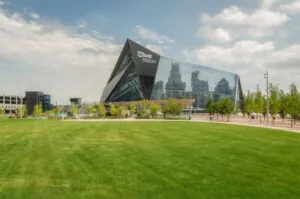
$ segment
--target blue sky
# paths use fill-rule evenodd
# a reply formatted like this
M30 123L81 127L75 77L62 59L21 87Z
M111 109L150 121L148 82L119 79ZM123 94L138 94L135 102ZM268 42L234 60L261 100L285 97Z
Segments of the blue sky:
M115 0L106 1L96 0L83 1L79 0L0 0L0 42L2 46L0 52L0 92L8 94L21 94L25 90L41 90L52 95L54 101L67 101L70 96L80 96L88 101L99 100L104 86L125 41L129 37L146 46L166 56L239 73L243 83L244 90L252 90L256 88L256 84L264 84L263 74L266 70L270 71L271 81L287 90L290 83L294 82L300 87L300 59L297 55L300 51L299 27L300 0L191 0L187 1L181 0L150 1L138 0L119 1Z

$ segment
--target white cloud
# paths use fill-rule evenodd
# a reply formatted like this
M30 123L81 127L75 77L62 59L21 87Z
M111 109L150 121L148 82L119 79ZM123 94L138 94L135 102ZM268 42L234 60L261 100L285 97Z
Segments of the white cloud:
M208 45L203 47L190 50L184 50L183 54L185 58L194 62L234 72L240 74L245 89L255 88L256 84L265 85L263 77L263 73L268 70L270 73L270 81L275 84L279 84L284 89L288 89L288 86L293 82L300 86L300 70L299 72L300 60L299 54L300 50L300 45L297 44L280 49L276 49L273 42L262 42L262 43L255 41L239 41L229 47L225 47L214 45Z
M282 9L290 12L294 12L295 13L300 12L300 0L296 0L291 3L289 4L282 4L281 7Z
M299 70L300 62L300 58L299 54L300 50L300 45L298 44L294 44L296 45L289 46L289 47L278 50L275 51L269 54L265 59L261 60L260 66L264 66L278 70L289 70L296 71L297 69L298 73L300 73Z
M0 6L6 4L4 2L0 0Z
M279 12L272 11L268 9L264 8L256 10L247 13L236 6L231 6L230 8L226 8L217 15L213 16L206 14L202 14L201 19L202 23L212 25L224 26L229 27L235 29L236 32L241 33L245 33L249 36L254 37L263 37L269 35L273 33L273 29L281 26L286 23L289 19L289 17Z
M147 46L146 44L146 48L147 48L160 55L163 55L163 47L158 46L156 45L152 45L148 44Z
M281 0L262 0L262 7L264 8L268 8L272 7L275 3L279 2Z
M36 13L31 13L29 14L31 18L32 17L34 19L39 19L40 17L41 16Z
M135 27L134 31L137 35L138 37L142 39L156 42L160 44L169 43L175 43L175 41L166 36L158 34L159 33L150 30L142 26L139 26L139 25Z
M231 47L227 47L229 48L213 45L207 45L202 48L194 49L190 51L186 50L183 53L188 59L193 58L202 64L207 65L215 65L213 64L227 65L245 63L251 63L253 59L265 55L265 53L272 51L274 49L274 45L272 42L268 42L260 43L255 41L251 41L245 40L247 41L240 41L236 43Z
M203 37L204 37L210 40L210 41L221 42L229 42L233 39L232 38L230 34L230 33L225 30L221 28L213 29L207 26L199 28L196 34L196 36L200 38Z
M0 90L7 92L14 90L22 84L22 92L25 89L43 90L53 95L57 99L58 97L66 99L70 95L82 96L86 99L100 99L102 90L121 50L121 46L117 45L106 39L102 40L90 34L79 34L60 24L50 22L46 22L27 20L19 14L11 14L0 8L0 20L2 23L0 30L0 41L1 45L0 52L1 71L8 71L14 67L15 73L19 73L20 77L17 82L11 76L7 80L7 75L1 72ZM11 85L4 84L5 80Z
M243 11L238 7L236 6L232 6L232 7L224 9L221 13L216 15L217 16L211 16L206 14L202 16L202 20L207 23L222 23L230 25L247 26L253 26L265 28L277 27L280 26L289 20L289 19L286 15L279 12L275 12L267 9L263 9L255 10L255 11L251 13L247 13Z

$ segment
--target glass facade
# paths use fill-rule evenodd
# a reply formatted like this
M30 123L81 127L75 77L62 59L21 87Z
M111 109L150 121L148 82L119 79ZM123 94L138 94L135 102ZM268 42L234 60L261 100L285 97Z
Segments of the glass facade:
M45 112L52 109L51 100L51 96L49 95L44 94L43 92L35 91L27 91L26 94L26 103L28 114L31 115L33 114L34 106L37 105L41 104L42 106L43 112Z
M110 102L131 101L138 101L144 99L144 96L142 90L142 85L139 77L135 69L133 62L130 62L129 66L125 68L126 71L110 95L107 100Z
M164 57L161 57L152 91L151 99L156 100L173 98L174 99L181 99L194 98L195 100L192 106L199 108L205 108L206 105L209 99L212 99L216 101L223 97L229 97L236 102L237 92L237 85L238 75L231 73L206 67L185 62L179 62L176 60Z
M196 108L204 109L207 103L210 99L217 101L222 98L229 97L238 105L243 96L239 77L237 74L185 62L180 62L176 60L161 56L138 44L128 39L122 52L102 94L101 101L105 103L114 102L139 101L144 99L155 100L166 100L171 98L176 99L194 99L192 106Z

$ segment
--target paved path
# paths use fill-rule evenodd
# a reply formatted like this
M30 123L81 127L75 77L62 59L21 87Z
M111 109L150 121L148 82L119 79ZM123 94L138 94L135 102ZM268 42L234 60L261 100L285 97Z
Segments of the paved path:
M133 118L123 119L80 119L66 120L64 121L71 122L194 122L215 123L220 123L230 125L238 125L256 127L262 128L266 128L278 130L282 130L291 132L300 133L300 125L298 124L291 128L289 122L283 123L277 120L275 124L270 123L268 127L265 122L261 124L259 120L253 120L249 121L247 118L237 117L233 117L230 122L225 122L225 118L224 117L224 121L220 120L216 120L210 121L209 120L207 116L193 116L192 120L172 120L152 119L137 119Z

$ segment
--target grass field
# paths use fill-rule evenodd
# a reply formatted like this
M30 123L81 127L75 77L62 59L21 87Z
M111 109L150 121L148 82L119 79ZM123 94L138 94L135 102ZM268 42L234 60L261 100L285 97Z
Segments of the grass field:
M45 199L108 198L115 199L120 198L133 199L160 198L175 199L228 198L232 199L245 198L254 199L269 198L300 199L300 134L256 128L226 125L183 122L158 122L90 123L25 120L21 121L13 120L0 120L0 199Z

